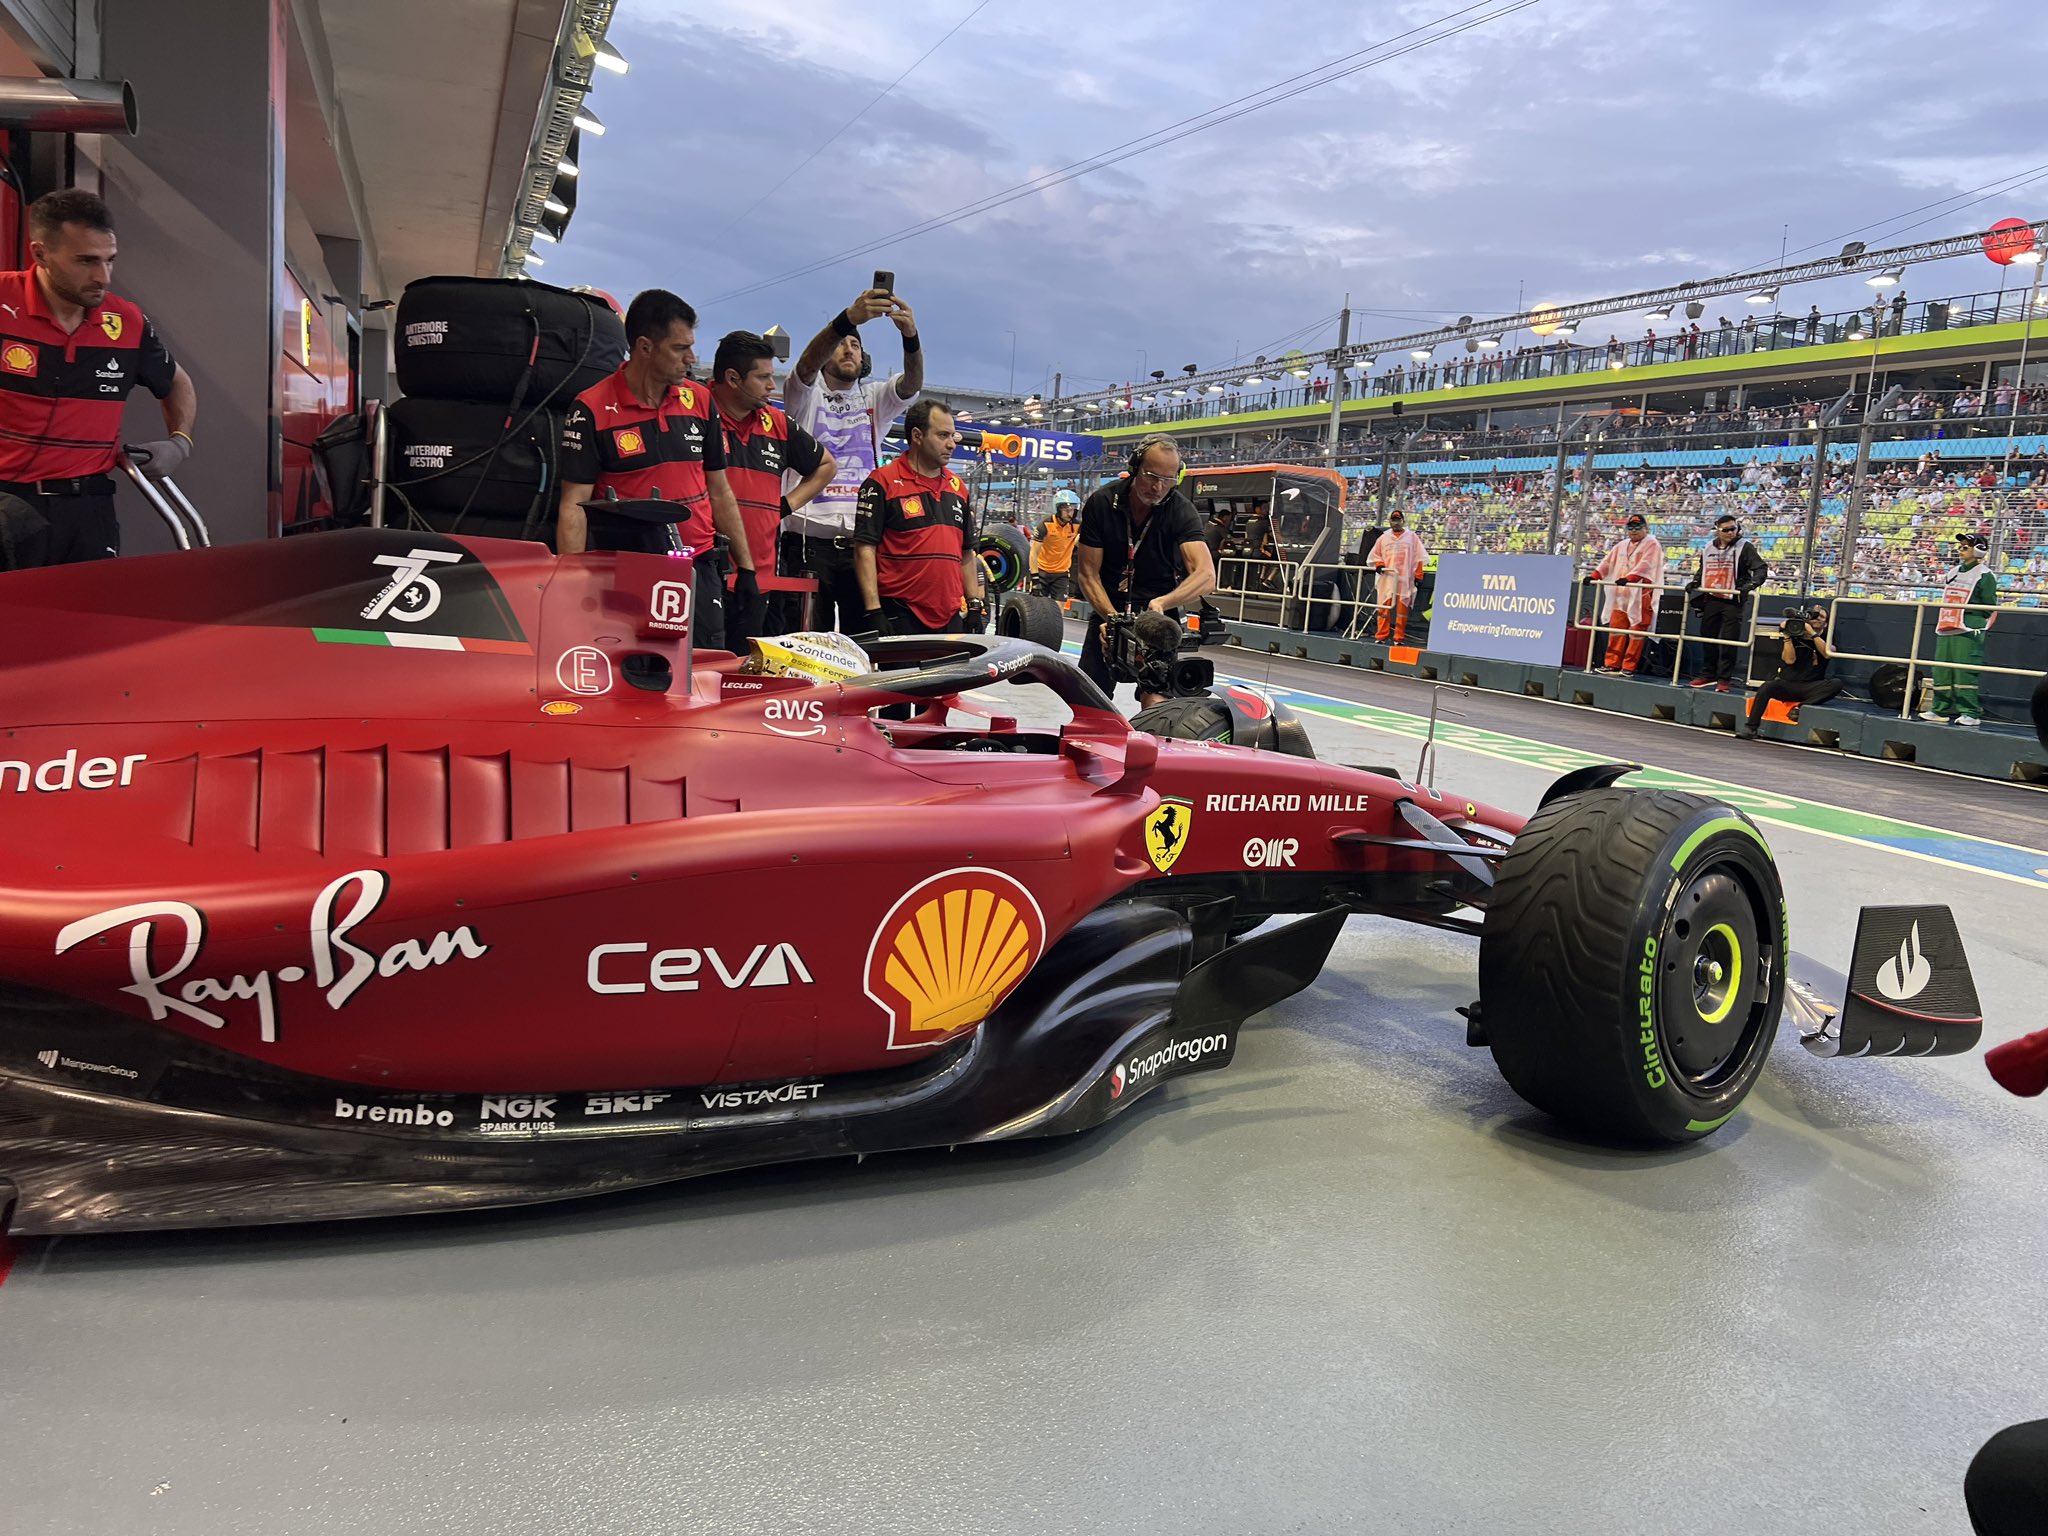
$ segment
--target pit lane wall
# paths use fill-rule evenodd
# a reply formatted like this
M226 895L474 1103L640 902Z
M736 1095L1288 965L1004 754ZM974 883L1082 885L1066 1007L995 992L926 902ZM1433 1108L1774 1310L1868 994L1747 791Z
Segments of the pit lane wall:
M1747 707L1748 695L1591 672L1581 667L1494 660L1417 647L1391 647L1334 633L1300 631L1231 620L1231 644L1210 653L1220 674L1248 672L1251 661L1235 664L1232 650L1320 661L1390 675L1568 703L1658 721L1733 733ZM1961 729L1879 710L1860 698L1802 707L1798 722L1765 720L1759 733L1769 739L1830 749L1878 760L1914 764L1991 779L2048 785L2048 755L2027 725L2016 679L1985 677L1987 720L1980 730ZM2007 611L1993 630L1994 643L2028 656L2048 655L2048 615ZM1863 621L1875 627L1854 639L1837 633L1845 649L1899 653L1907 637L1882 633L1886 615ZM1834 670L1859 694L1872 664L1843 663Z

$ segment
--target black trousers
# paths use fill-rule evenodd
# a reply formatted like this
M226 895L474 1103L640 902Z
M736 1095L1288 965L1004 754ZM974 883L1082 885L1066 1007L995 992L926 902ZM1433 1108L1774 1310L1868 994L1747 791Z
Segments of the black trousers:
M803 540L805 565L818 583L818 590L812 595L809 627L815 631L849 632L859 629L865 610L854 570L854 548L850 538L822 538L806 535Z
M1038 590L1044 595L1056 601L1065 601L1078 595L1071 572L1039 573L1035 578Z
M1964 1493L1969 1517L1977 1536L2037 1536L2048 1529L2048 1419L2014 1425L1998 1433L1976 1454L1965 1476Z
M43 495L34 485L0 482L0 491L18 497L43 516L48 529L22 539L15 551L15 565L23 569L113 558L120 554L120 528L111 491L66 495Z
M1696 599L1701 635L1704 640L1740 641L1743 599L1702 595ZM1710 677L1725 682L1737 677L1737 663L1743 653L1740 644L1707 644L1700 647L1704 654L1701 667L1695 675Z
M927 625L915 615L908 605L895 598L883 597L880 603L888 634L895 636L912 636L954 634L962 632L965 622L957 618L935 627ZM856 618L861 610L855 609Z
M1746 724L1752 731L1757 727L1769 702L1775 699L1800 704L1823 702L1841 693L1843 685L1836 679L1823 678L1801 683L1778 679L1764 685L1750 701Z

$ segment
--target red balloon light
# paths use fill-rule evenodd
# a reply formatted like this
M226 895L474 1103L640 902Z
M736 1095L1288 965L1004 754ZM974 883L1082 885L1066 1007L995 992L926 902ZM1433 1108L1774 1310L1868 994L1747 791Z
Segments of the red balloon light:
M2015 218L2004 218L1991 225L1981 241L1985 255L1993 262L2002 266L2008 265L2036 247L2035 232L2026 220Z

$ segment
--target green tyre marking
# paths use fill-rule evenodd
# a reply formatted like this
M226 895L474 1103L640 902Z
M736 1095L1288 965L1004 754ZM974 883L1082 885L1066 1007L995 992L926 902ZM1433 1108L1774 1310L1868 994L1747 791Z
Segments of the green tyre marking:
M1686 1130L1693 1133L1707 1133L1719 1128L1732 1118L1737 1111L1732 1110L1726 1114L1713 1120L1702 1121L1698 1120L1687 1121Z
M1700 1014L1702 1022L1712 1025L1722 1022L1729 1015L1740 992L1742 977L1742 949L1733 931L1726 923L1718 923L1708 930L1708 938L1718 932L1725 936L1732 958L1732 972L1728 980L1727 991L1721 1003L1713 1012Z
M1682 870L1688 859L1704 841L1722 831L1733 830L1749 837L1770 857L1771 851L1768 844L1759 832L1747 821L1735 816L1722 816L1706 822L1691 834L1672 857L1671 866L1674 872Z

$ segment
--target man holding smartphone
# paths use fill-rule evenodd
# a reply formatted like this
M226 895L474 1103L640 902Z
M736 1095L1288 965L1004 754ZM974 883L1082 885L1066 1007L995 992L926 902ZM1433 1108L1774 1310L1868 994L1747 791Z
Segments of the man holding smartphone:
M859 628L866 607L855 574L853 528L861 487L883 463L882 444L893 421L918 399L924 380L924 363L913 310L893 293L893 273L876 272L873 284L837 315L806 345L785 382L784 403L790 424L811 434L838 464L835 477L818 496L789 519L784 528L803 537L806 565L819 583L809 626L814 630ZM886 316L902 335L904 367L894 378L871 379L872 363L859 334L861 324Z

